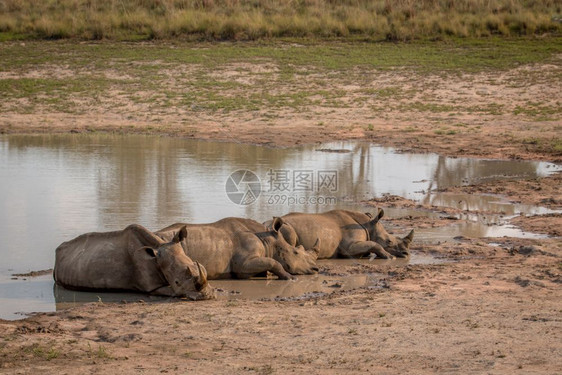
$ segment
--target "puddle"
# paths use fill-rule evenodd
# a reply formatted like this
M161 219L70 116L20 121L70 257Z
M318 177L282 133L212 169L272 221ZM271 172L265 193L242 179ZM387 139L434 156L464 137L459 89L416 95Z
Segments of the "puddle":
M460 222L446 227L428 228L418 229L416 233L415 241L427 243L436 243L446 241L451 241L454 237L461 236L473 238L481 238L488 237L492 238L509 237L536 239L547 238L547 235L523 231L519 228L507 224L501 225L496 225L492 224L486 225L479 222L464 222Z
M485 213L493 213L505 216L512 217L523 213L527 215L543 215L553 213L560 213L562 210L554 210L544 207L516 203L512 203L499 196L484 194L470 194L448 193L431 193L425 197L420 203L438 206L450 207L468 211L481 211Z
M68 290L54 284L51 274L34 277L0 278L0 319L14 320L23 318L31 312L43 312L58 311L93 302L111 303L167 300L168 298L135 293L117 293L85 292ZM210 280L211 285L218 290L216 299L223 300L232 300L245 299L256 300L300 297L304 296L329 294L335 291L342 291L365 287L380 287L380 282L384 276L378 273L340 274L334 275L327 274L305 275L299 275L297 280L291 281L261 278L255 278L248 280ZM409 264L437 264L446 261L423 254L413 254L410 260L398 259L393 261L378 259L339 259L321 260L317 263L322 270L329 270L335 267L340 270L344 267L349 267L375 264L381 266L400 267Z
M39 278L14 286L10 283L9 275L54 267L54 249L61 243L86 232L122 229L131 223L138 223L155 230L179 221L196 223L211 222L227 216L251 217L261 222L293 211L321 212L336 208L366 210L357 202L386 194L392 194L423 202L452 205L461 201L460 197L432 194L436 189L486 180L518 177L536 178L561 170L560 166L550 163L529 161L508 161L449 158L433 154L408 154L362 142L335 142L291 148L277 148L161 137L75 134L76 135L0 136L0 236L3 240L0 250L0 278L0 299L11 303L2 303L1 311L42 311L41 300L52 298L53 288L44 289ZM502 235L511 228L498 224L501 233L495 233L491 223L503 224L502 219L477 217L469 223L442 232L433 229L416 231L416 238L423 240L451 238L458 235L479 236ZM489 208L508 216L518 212L533 213L541 208L520 206L472 195L466 205L472 210L485 210ZM238 170L250 170L259 181L253 195L238 196L227 189L226 181ZM425 214L413 210L387 209L388 217Z

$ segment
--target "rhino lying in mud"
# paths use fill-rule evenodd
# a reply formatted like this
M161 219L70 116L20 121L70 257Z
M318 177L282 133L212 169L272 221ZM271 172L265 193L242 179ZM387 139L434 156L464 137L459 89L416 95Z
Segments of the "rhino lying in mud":
M130 290L168 296L185 296L191 299L205 299L214 298L214 291L207 281L206 269L186 256L180 244L185 239L186 231L181 230L167 243L140 225L131 225L120 231L83 234L72 240L62 243L56 250L56 257L53 275L56 283L68 289L83 290L106 290L111 291Z
M262 224L253 220L230 217L208 224L175 224L154 233L166 240L173 238L179 230L186 227L187 233L181 243L187 256L203 265L207 271L208 279L237 278L249 278L269 271L282 279L295 279L291 274L311 274L319 271L316 266L317 248L312 244L307 252L303 247L290 246L279 233L279 229L283 226L283 220L279 218L273 220L270 230Z
M316 239L321 238L318 259L338 257L360 257L374 253L378 258L391 259L395 257L409 257L408 249L414 234L413 229L408 235L401 239L389 234L379 221L384 216L384 212L381 208L375 217L369 213L362 213L344 210L334 210L320 214L290 213L282 217L284 224L279 230L288 243L293 246L302 245L305 249L314 246ZM265 222L266 226L271 226L270 222Z

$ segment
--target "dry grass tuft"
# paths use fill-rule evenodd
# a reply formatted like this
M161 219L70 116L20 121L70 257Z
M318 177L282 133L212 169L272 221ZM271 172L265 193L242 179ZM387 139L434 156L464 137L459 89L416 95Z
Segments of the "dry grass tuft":
M251 40L284 37L357 38L396 40L407 40L423 38L440 38L445 36L476 37L495 35L509 36L559 34L562 30L561 2L556 0L516 1L512 0L318 0L66 0L1 0L0 5L0 39L32 38L43 39L75 38L86 39L159 39L180 38L207 40Z

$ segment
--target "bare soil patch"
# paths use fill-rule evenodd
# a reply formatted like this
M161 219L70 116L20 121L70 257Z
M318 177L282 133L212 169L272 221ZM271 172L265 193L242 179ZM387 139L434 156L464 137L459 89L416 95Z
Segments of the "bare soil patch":
M550 236L558 237L562 237L562 214L554 213L556 214L536 215L526 217L523 215L511 220L511 223L529 232L546 234Z

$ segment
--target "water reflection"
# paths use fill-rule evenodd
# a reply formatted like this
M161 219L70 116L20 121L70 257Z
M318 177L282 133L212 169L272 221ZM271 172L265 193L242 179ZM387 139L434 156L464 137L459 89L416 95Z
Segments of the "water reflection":
M356 202L386 193L398 195L428 203L466 206L471 209L480 209L490 203L481 197L471 196L471 200L450 196L449 201L428 192L433 189L488 179L510 176L533 177L544 176L558 167L548 163L448 158L432 154L403 154L362 142L338 142L285 149L160 137L104 135L82 135L2 136L0 142L0 234L3 239L1 274L8 274L10 269L21 272L52 267L55 247L62 242L85 232L121 229L131 223L139 223L155 230L177 221L210 222L226 216L250 217L261 221L293 211L320 212L335 208L363 209ZM232 204L225 192L225 180L237 169L253 170L262 180L262 194L254 204L243 206ZM269 191L271 171L284 171L289 174L288 189L281 191ZM336 171L337 188L319 190L318 171ZM294 173L312 170L314 183L311 190L296 189ZM310 204L309 198L332 195L337 202L328 204ZM299 204L289 200L273 202L267 198L277 194L290 198L303 197ZM319 149L346 149L351 152L319 152ZM500 209L510 214L514 207L508 205ZM487 228L481 225L479 235L486 235ZM389 210L389 214L401 214L400 210Z
M560 168L548 163L448 158L432 154L403 154L362 142L337 142L286 149L148 136L77 135L0 136L0 237L3 241L0 250L0 302L9 309L2 312L2 316L20 311L50 311L54 302L51 277L29 280L16 286L9 280L9 274L52 268L54 261L54 250L60 243L85 232L121 229L132 223L138 223L154 230L178 221L196 222L211 222L227 216L249 217L261 221L293 211L320 212L335 208L365 209L356 202L385 194L394 194L428 203L474 210L501 212L507 216L522 212L538 213L537 208L498 202L496 197L431 194L430 190L488 179L544 176ZM508 227L489 226L498 222L500 216L472 217L464 218L469 220L451 228L422 230L415 232L418 240L444 240L459 235L478 237L498 235L526 235ZM255 203L245 206L233 204L225 192L225 183L229 175L239 169L248 169L256 173L262 181L262 194ZM284 171L288 173L288 190L270 191L271 176ZM296 172L312 172L311 190L297 189ZM328 185L321 188L318 172L336 172L337 183L334 189ZM334 196L335 202L327 204L310 204L310 198ZM419 214L410 210L388 209L388 216ZM287 198L306 198L296 203L289 199L272 204L269 197L283 195ZM346 149L350 152L321 152L316 149ZM272 289L276 282L268 282Z
M37 277L21 277L15 280L0 277L0 301L3 306L12 308L0 308L0 319L15 319L22 318L30 311L40 312L59 311L87 303L98 302L104 303L117 302L162 301L170 298L137 293L110 293L73 291L55 285L50 274ZM310 293L326 293L376 285L384 275L376 273L351 274L337 275L302 275L295 281L258 278L247 280L212 280L212 286L218 289L217 298L221 300L287 298L301 296ZM382 266L399 267L409 263L402 258L396 261L361 259L342 259L340 260L321 260L318 265L322 268L335 266L342 267L362 266L366 264ZM414 254L410 260L410 264L434 264L446 261L425 255Z

